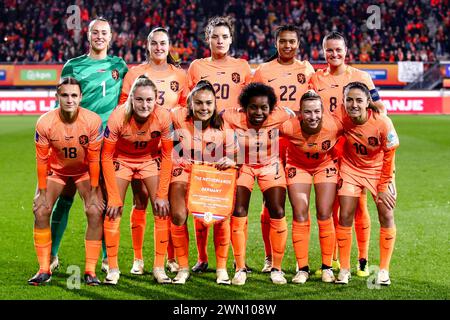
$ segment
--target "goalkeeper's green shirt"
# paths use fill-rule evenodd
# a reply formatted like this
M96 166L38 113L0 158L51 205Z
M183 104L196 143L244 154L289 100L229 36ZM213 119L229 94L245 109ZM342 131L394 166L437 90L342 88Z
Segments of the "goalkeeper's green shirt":
M82 95L81 106L98 114L101 118L103 123L103 127L106 127L107 120L114 109L117 106L122 86L123 79L128 70L126 63L122 58L115 56L109 56L100 60L93 59L85 55L71 59L64 65L60 78L69 76L73 77L81 83Z

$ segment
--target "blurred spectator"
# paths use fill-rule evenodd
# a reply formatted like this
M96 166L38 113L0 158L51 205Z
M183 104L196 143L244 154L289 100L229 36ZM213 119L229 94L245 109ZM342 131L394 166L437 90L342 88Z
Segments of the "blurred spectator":
M208 18L216 14L231 15L235 20L235 31L232 50L236 55L254 62L260 62L268 58L274 51L273 31L281 24L294 23L302 29L301 46L298 59L324 60L321 44L323 36L331 31L339 31L347 38L349 50L347 59L349 63L354 62L382 61L391 62L407 60L420 61L434 61L438 58L448 57L450 53L450 12L448 0L412 0L396 1L378 0L381 16L381 30L371 30L366 25L368 3L362 3L355 0L312 1L300 0L253 0L249 1L231 0L227 2L216 0L120 0L109 1L103 0L62 0L57 2L40 0L5 0L0 3L0 61L13 62L37 62L60 63L87 52L87 28L90 20L101 15L110 20L113 28L113 39L109 53L121 56L129 63L140 63L145 60L146 38L151 29L158 26L168 27L173 47L171 52L183 62L188 63L194 59L209 56L209 49L204 40L203 26ZM70 15L65 11L75 3L80 9L81 30L68 30L66 22Z

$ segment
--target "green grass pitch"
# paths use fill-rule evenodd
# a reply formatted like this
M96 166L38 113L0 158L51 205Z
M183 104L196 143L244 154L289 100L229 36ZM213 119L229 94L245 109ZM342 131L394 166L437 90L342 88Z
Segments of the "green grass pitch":
M192 276L185 286L157 285L149 272L153 261L152 218L148 219L144 253L147 273L143 276L133 276L128 273L132 263L132 250L129 226L130 198L128 194L121 227L121 243L119 261L122 274L119 284L115 287L88 287L81 283L80 289L67 289L69 276L66 272L69 265L84 267L84 232L86 223L79 196L75 201L60 251L61 268L53 277L51 283L44 287L31 287L26 282L37 270L38 266L32 239L33 219L31 207L36 185L35 160L33 141L36 117L0 117L0 268L0 299L193 299L197 300L206 299L262 299L266 300L291 299L449 299L450 295L450 280L447 273L450 262L449 248L450 208L450 116L392 116L401 144L396 157L398 200L396 212L397 238L391 266L392 285L387 288L369 289L366 280L354 276L348 286L321 283L319 278L314 276L304 285L295 285L290 282L295 272L295 262L291 239L289 237L283 268L289 283L284 286L274 286L267 275L260 273L264 257L259 221L261 202L260 192L256 189L252 196L249 220L248 264L255 269L244 287L218 286L215 282L215 265L212 238L210 233L209 251L211 272ZM369 200L372 223L372 230L369 257L371 266L379 263L378 245L379 226L373 201ZM313 271L321 265L316 220L313 218L310 246L310 266ZM192 221L190 216L190 264L195 263L196 253ZM355 240L352 252L352 267L357 262ZM290 224L292 217L290 206L287 202L286 213ZM232 253L230 248L228 267L232 277ZM97 267L98 274L102 281L104 276Z

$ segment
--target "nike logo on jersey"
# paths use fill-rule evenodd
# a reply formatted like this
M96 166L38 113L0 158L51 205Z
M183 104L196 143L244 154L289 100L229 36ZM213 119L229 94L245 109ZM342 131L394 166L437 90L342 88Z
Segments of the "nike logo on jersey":
M278 78L273 78L275 79L269 79L268 82L271 82L277 79Z
M325 88L321 88L317 90L319 91L317 92L321 92L321 91L325 90Z
M200 78L201 80L205 79L209 77L209 75L205 76L201 76Z
M137 131L137 135L143 135L147 132L143 131L139 131L138 133Z
M59 141L59 139L50 139L50 142L54 142Z
M330 88L336 88L340 86L336 84L334 84L330 86L332 87Z
M67 141L73 138L75 137L73 136L68 136L70 137L65 136L65 140Z

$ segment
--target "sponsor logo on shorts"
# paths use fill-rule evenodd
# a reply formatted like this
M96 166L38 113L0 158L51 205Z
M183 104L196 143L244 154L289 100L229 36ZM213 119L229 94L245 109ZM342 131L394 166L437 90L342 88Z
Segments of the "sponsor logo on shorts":
M116 161L113 161L115 171L118 171L120 167L120 163Z
M327 141L323 141L322 144L322 150L326 151L327 150L331 147L331 141L329 140L325 140Z
M235 83L239 83L240 81L240 74L235 72L233 73L232 73L231 77L233 82Z
M371 146L377 146L379 145L378 138L376 137L369 137L368 140L368 144Z
M115 70L112 70L111 75L114 80L118 80L119 78L119 71L117 69L113 69Z
M161 136L161 132L159 131L155 131L151 132L151 138L153 139L157 138Z
M297 79L300 84L304 84L306 82L306 78L304 74L303 73L299 73L298 75L297 73Z
M179 82L177 81L171 81L170 83L170 87L172 91L177 92L179 89Z
M337 169L335 168L326 168L326 177L329 178L335 176L337 173Z
M84 145L88 143L89 141L89 139L87 135L81 135L79 138L79 144L83 146Z
M180 176L182 173L183 169L181 168L177 168L173 170L172 175L174 177Z
M294 167L292 167L288 169L288 177L292 179L293 178L296 176L296 168Z

